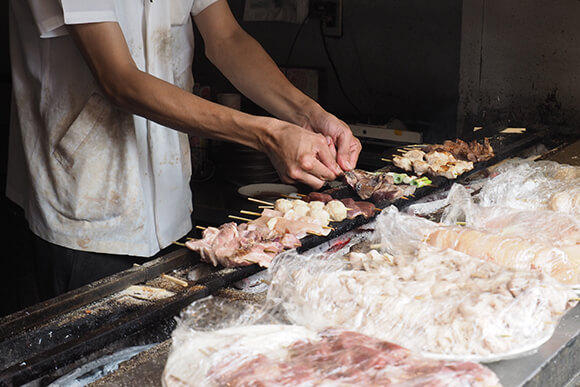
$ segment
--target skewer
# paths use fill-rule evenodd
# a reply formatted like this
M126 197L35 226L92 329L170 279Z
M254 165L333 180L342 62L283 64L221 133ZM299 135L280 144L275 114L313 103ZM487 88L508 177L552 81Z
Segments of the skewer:
M306 195L302 194L294 193L290 195L282 194L280 196L287 199L291 199L296 200L300 198L306 197Z
M379 211L379 212L383 210L377 207L374 208L375 211Z
M311 231L307 231L308 234L317 236L324 237L325 235Z
M243 210L240 210L240 213L248 215L261 216L262 214L256 212Z
M257 207L260 209L273 209L274 207L275 206L267 205L262 205Z
M253 220L251 219L240 217L233 215L228 215L228 217L232 219L244 221L249 222Z
M185 244L180 242L174 241L172 243L179 246L185 247Z
M336 230L332 227L330 226L320 226L324 229Z
M274 204L269 202L258 199L253 199L255 198L248 197L248 200L258 203L271 206L274 206Z
M198 229L202 230L206 230L207 228L208 227L204 227L202 226L196 225L195 227Z
M570 301L580 301L580 298L571 298Z
M274 253L274 254L278 253L278 251L267 249L262 250L267 253Z
M371 244L369 247L372 249L380 249L382 246L382 244Z
M400 199L407 200L408 200L410 199L405 196L401 196Z
M189 286L188 282L182 280L169 275L163 273L161 276L163 278L171 281L182 286L183 287L187 287Z
M466 225L466 222L462 221L457 221L456 224L459 225L463 226Z
M385 158L381 158L381 161L388 162L392 162L392 160L390 159Z

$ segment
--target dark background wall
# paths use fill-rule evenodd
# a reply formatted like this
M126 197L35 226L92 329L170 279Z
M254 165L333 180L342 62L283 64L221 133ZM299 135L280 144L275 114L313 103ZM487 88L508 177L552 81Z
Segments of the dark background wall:
M580 2L564 0L517 0L511 1L487 0L464 0L463 12L460 81L460 103L458 107L458 127L465 128L502 122L511 126L556 126L578 131L580 127L580 37Z
M393 119L402 120L408 128L428 132L428 137L445 138L455 135L457 114L462 8L462 0L439 2L420 0L343 0L343 33L341 37L323 37L319 28L319 18L310 18L302 28L299 24L279 22L243 22L244 0L229 0L232 10L245 29L258 40L280 66L314 68L320 71L320 103L328 110L351 123L359 122L382 125ZM202 41L198 37L194 74L199 84L212 86L213 92L231 91L231 87L203 57ZM247 111L255 108L245 101ZM330 62L337 68L335 73Z

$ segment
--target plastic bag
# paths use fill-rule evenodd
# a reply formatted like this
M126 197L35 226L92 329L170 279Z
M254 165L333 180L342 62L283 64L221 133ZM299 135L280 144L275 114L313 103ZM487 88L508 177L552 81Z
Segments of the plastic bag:
M392 208L377 216L375 241L382 251L373 250L367 254L352 254L346 257L335 256L330 259L320 259L315 255L288 255L270 268L272 276L267 303L282 309L288 321L317 330L332 326L355 331L398 344L426 355L452 359L468 359L478 361L493 361L523 354L534 349L550 337L560 317L570 306L575 295L570 288L539 272L527 270L515 270L451 250L442 250L431 247L420 241L429 232L441 226L427 220L398 213L396 209ZM408 247L415 244L414 250Z
M310 386L315 385L338 386L352 385L363 386L399 385L403 386L465 386L500 386L499 380L493 372L481 365L469 362L455 362L427 359L400 346L357 333L333 328L317 331L305 327L278 323L251 324L245 311L238 312L247 316L239 320L235 315L229 319L230 326L213 326L213 330L195 330L191 326L197 326L208 307L220 309L226 305L209 298L193 304L181 319L172 336L173 344L163 374L162 382L165 387L180 386L247 386L251 385L292 386Z
M487 207L495 205L519 209L550 209L580 215L580 167L572 166L551 161L532 161L520 159L512 159L498 166L494 172L496 176L489 180L477 196L481 204Z

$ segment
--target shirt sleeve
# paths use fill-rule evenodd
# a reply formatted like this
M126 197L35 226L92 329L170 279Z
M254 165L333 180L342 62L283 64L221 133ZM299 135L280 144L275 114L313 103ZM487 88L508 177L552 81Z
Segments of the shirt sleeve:
M48 38L66 35L67 31L64 25L71 24L77 24L94 22L117 21L114 0L100 0L96 1L88 0L29 0L31 10L36 23L39 29L42 38Z
M219 0L194 0L192 5L191 14L194 16L198 15L198 14L209 6Z

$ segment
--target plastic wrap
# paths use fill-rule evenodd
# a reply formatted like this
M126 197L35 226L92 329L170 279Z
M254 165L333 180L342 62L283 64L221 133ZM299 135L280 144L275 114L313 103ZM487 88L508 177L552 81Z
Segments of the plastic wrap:
M519 356L536 348L551 336L560 317L569 308L575 295L570 288L537 271L511 269L455 251L437 249L420 242L421 237L431 223L434 228L439 226L426 220L398 213L392 208L377 217L377 234L375 240L382 250L321 259L317 256L299 255L287 255L270 268L272 275L267 304L281 307L288 321L317 330L332 326L355 331L395 343L428 356L449 359L466 359L485 362Z
M469 362L455 362L427 359L400 346L353 332L340 329L311 330L305 327L278 323L252 323L247 319L230 318L230 326L223 325L203 330L191 328L199 325L199 314L195 309L201 308L202 317L208 307L217 308L224 306L210 300L209 305L203 300L187 309L190 316L181 318L172 336L172 347L163 373L162 382L165 387L180 386L311 386L315 385L336 386L385 386L500 386L500 382L493 372L481 365Z
M519 209L550 209L577 215L580 215L580 167L572 166L551 161L532 161L520 159L512 159L502 164L495 169L496 176L489 180L478 195L482 205L487 206L499 205Z
M577 287L580 283L580 245L569 241L578 238L573 223L562 219L556 220L559 214L553 214L554 224L544 226L553 228L542 236L542 226L528 229L515 223L498 222L496 229L465 227L453 224L440 224L398 213L387 211L381 219L384 232L383 242L386 247L394 244L393 248L398 250L409 249L416 245L417 240L421 240L430 245L440 248L449 248L508 267L523 270L531 270L540 271L553 277L559 281ZM443 218L449 222L457 220L467 221L471 224L477 223L480 214L468 197L456 197L452 206L446 209ZM557 236L559 231L565 232L565 235ZM488 211L497 211L501 216L501 209ZM508 208L505 213L511 213ZM541 223L538 219L535 224ZM407 240L414 242L409 244ZM518 233L525 230L523 234ZM561 226L558 230L557 225Z
M456 184L451 188L448 198L449 205L443 213L441 222L453 225L460 221L464 222L467 227L511 238L522 238L545 247L550 246L562 251L577 272L580 271L580 221L575 215L549 210L535 209L537 210L516 209L498 205L488 207L475 203L468 191L461 185Z

